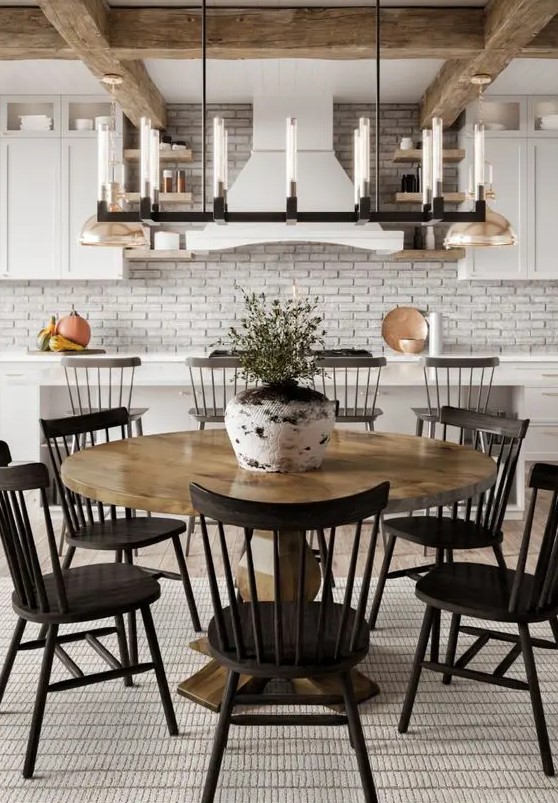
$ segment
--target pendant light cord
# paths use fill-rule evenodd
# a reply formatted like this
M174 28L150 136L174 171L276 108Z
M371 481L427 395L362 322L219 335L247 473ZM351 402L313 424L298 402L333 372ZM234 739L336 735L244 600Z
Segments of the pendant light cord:
M207 100L206 93L206 58L207 54L206 29L207 4L206 0L202 0L201 36L202 38L202 209L205 214L206 210L206 170L207 172L206 135Z
M375 128L375 209L378 213L380 206L380 195L379 191L380 169L380 0L376 0L375 5L376 58L376 105Z

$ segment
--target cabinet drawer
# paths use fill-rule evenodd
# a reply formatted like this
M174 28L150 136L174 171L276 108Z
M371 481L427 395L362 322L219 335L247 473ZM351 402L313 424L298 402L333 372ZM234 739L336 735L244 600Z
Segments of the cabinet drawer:
M525 416L529 418L533 421L558 421L558 384L554 387L550 386L545 388L525 388L525 394L524 398L525 404Z
M523 453L523 457L528 460L545 460L558 461L558 424L550 424L531 424L527 433L524 444Z

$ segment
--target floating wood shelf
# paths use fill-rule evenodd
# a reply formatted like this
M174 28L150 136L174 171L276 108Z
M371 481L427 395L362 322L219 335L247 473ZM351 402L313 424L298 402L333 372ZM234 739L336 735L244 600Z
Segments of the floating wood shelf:
M160 203L188 204L192 203L192 193L187 192L185 193L160 193L159 198ZM126 193L126 198L131 202L139 202L140 198L140 193Z
M397 192L395 196L395 202L399 203L420 204L422 203L422 193ZM444 202L453 204L462 203L467 199L465 193L444 193Z
M393 162L398 163L413 163L420 162L422 158L422 149L417 149L403 150L399 149L395 151L393 158ZM444 149L443 154L443 160L447 163L457 163L461 161L465 158L465 149Z
M149 261L153 262L162 261L168 262L173 261L177 262L182 261L190 261L194 258L192 252L185 250L160 250L126 249L124 252L125 257L130 261Z
M185 149L165 151L160 151L159 158L161 163L173 163L192 162L192 153L191 149L187 148ZM139 161L140 157L140 149L126 149L124 152L124 159L128 161Z
M424 261L428 262L433 261L456 262L464 258L466 254L465 249L457 248L456 249L440 250L403 250L394 254L392 258L396 261L410 261L417 262Z

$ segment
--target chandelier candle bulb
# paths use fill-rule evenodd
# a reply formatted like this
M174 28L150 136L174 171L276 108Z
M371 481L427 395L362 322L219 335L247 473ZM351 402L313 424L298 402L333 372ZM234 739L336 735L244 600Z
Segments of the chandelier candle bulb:
M287 198L296 197L297 193L296 185L297 179L297 119L289 116L286 120L286 194Z
M228 189L228 131L223 127L223 185L225 194Z
M422 202L423 206L431 204L432 200L432 132L428 129L424 129L422 133L422 160L421 164L422 168Z
M223 197L224 185L224 128L224 123L223 118L215 117L213 123L213 133L214 137L213 150L213 194L214 198L219 198Z
M140 121L140 197L151 197L149 178L150 176L150 140L151 120L143 116Z
M354 200L355 208L359 206L360 200L360 136L358 128L353 131L353 172L354 194Z
M107 201L107 186L109 182L109 134L108 125L105 123L100 125L98 129L97 140L98 144L97 153L98 160L97 164L98 168L98 191L97 196L99 201Z
M437 116L432 119L432 184L434 197L441 197L443 194L443 120Z
M359 118L360 147L360 157L359 161L361 174L360 187L360 191L361 197L366 197L369 195L370 175L370 122L368 118Z
M160 161L159 157L160 143L159 131L153 128L150 132L149 170L150 174L150 180L151 198L154 204L158 204L159 198L158 198L160 187Z
M485 152L484 123L475 123L474 128L474 182L475 200L479 201L485 199L484 187L485 183Z

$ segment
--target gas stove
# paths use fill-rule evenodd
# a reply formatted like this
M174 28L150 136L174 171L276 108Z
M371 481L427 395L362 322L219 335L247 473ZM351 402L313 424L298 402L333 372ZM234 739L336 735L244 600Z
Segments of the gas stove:
M337 349L326 349L315 352L317 356L324 358L329 357L369 357L373 356L370 351L362 349L341 348ZM227 357L234 356L233 351L224 349L222 350L215 350L210 353L208 357Z

